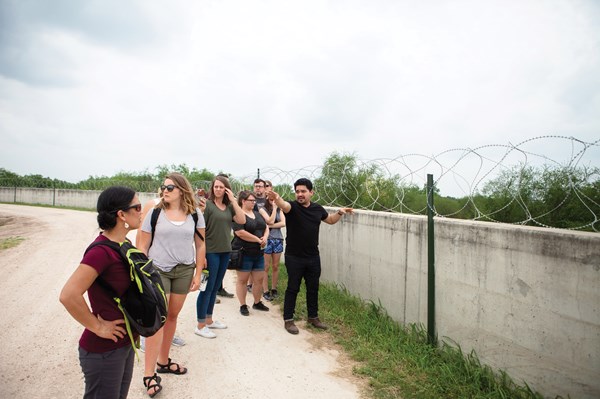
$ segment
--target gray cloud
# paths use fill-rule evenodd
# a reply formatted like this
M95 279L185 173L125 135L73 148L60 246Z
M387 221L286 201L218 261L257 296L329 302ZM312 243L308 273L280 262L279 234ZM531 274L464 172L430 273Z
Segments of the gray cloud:
M135 2L119 1L83 1L59 0L55 1L17 0L0 1L0 75L32 85L47 86L67 86L77 83L71 71L77 64L77 55L70 54L65 47L71 43L60 43L61 39L86 41L94 45L111 47L123 51L132 51L137 47L154 42L159 37L142 5Z

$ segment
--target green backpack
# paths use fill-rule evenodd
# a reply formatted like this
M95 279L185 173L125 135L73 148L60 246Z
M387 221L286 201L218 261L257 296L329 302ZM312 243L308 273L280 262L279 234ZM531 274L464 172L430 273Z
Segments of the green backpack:
M132 330L145 337L153 336L164 324L166 320L168 306L161 277L151 261L143 252L136 248L128 241L120 243L107 240L94 242L87 248L86 252L97 246L105 246L117 252L127 267L131 283L123 295L119 297L112 287L108 285L101 275L95 280L111 295L124 316L127 331L133 346L136 347L133 337Z

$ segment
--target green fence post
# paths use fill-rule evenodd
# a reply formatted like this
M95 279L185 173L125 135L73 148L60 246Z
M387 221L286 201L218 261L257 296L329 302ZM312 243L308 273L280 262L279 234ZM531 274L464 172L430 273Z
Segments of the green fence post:
M433 176L432 174L427 174L427 206L428 226L427 230L428 238L428 317L427 326L428 342L433 345L437 343L435 327L435 257L434 244L433 195L434 191Z

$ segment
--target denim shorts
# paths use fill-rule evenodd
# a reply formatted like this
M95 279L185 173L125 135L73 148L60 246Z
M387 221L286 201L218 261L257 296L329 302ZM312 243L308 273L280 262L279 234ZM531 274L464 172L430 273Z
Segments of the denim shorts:
M243 272L260 271L264 271L265 268L264 263L264 255L251 256L253 255L244 254L243 258L243 262L241 268L237 270Z
M267 244L264 250L264 253L267 254L282 253L283 251L283 239L268 239Z

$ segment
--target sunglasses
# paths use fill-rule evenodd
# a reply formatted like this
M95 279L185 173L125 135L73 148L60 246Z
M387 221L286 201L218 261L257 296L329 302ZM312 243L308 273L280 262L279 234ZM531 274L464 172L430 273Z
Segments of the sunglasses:
M166 188L168 192L172 192L176 187L175 185L171 184L167 185L161 185L160 187L161 191L164 191Z
M245 201L256 202L256 199L245 199Z
M135 204L119 210L126 212L130 210L131 209L135 209L137 213L142 211L142 204ZM118 211L113 211L116 213L119 211L117 210Z

